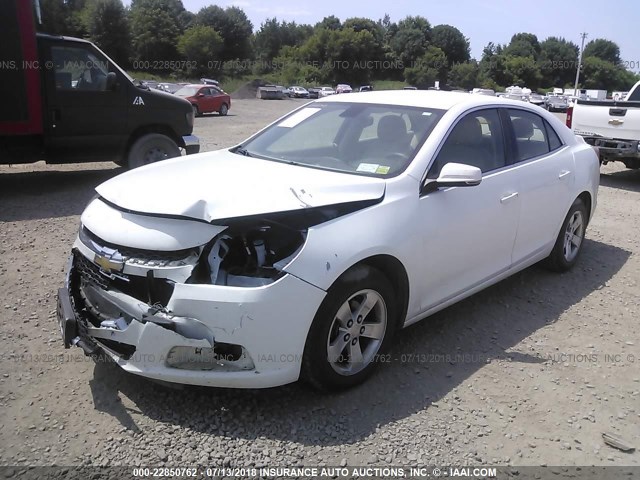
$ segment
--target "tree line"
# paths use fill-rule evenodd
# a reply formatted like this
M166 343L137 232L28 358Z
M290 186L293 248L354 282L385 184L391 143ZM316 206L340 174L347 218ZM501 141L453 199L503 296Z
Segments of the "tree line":
M433 25L423 16L410 16L393 23L388 15L376 21L366 18L349 18L343 22L335 16L330 16L313 25L267 19L256 32L243 10L234 6L223 8L213 4L193 13L185 9L181 0L132 0L130 7L125 8L121 0L41 0L42 23L38 28L44 32L89 38L122 66L178 78L208 76L221 79L242 76L264 76L285 84L333 84L337 83L366 84L380 80L397 80L425 88L439 81L441 85L466 89L480 87L498 90L510 85L526 86L534 90L555 87L572 87L578 65L579 46L563 38L550 37L540 41L534 33L515 33L507 45L488 43L479 60L471 58L469 40L455 26ZM621 59L619 46L610 40L598 38L589 42L584 49L580 84L582 88L626 90L640 77L632 72L640 70L640 65Z

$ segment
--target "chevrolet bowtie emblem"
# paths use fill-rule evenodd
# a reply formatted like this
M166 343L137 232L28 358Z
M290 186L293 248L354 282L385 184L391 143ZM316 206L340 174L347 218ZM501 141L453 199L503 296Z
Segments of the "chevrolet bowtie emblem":
M96 253L94 257L94 262L103 270L108 273L115 272L121 272L124 267L124 261L122 257L117 250L107 250L103 249L100 253Z
M610 119L608 123L612 125L621 125L625 122L624 121L616 119Z

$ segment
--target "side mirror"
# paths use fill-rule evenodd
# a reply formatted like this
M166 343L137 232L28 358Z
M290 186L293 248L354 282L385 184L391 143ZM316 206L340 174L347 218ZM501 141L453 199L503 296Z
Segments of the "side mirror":
M204 97L205 95L203 93L199 93L198 92L197 97Z
M115 91L116 89L117 83L117 76L115 72L109 72L106 77L106 90L109 91Z
M423 186L423 194L432 192L441 187L463 187L476 186L480 184L482 180L482 172L479 168L465 164L453 163L448 163L443 166L437 179L428 179Z

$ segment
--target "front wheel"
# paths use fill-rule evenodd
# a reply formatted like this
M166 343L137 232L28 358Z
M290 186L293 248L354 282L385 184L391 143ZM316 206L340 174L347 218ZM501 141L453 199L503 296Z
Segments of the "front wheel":
M129 151L127 165L129 169L135 168L152 163L170 158L177 157L181 155L178 145L168 136L154 133L145 135L136 140Z
M586 207L581 199L576 199L569 211L564 221L551 254L547 258L544 263L546 267L553 271L562 272L570 270L576 263L583 246L588 220L588 215Z
M349 270L330 288L314 319L307 338L304 352L302 368L302 378L320 390L336 390L354 386L364 381L373 371L379 361L386 358L383 354L388 347L395 331L397 316L397 308L393 288L385 276L377 269L361 264Z
M219 111L219 115L222 116L226 116L228 112L228 108L227 104L223 103L220 108Z

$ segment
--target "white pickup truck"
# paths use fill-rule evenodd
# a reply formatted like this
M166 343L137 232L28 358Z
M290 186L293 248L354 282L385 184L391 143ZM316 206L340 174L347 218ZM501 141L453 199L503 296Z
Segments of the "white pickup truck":
M582 136L587 143L597 147L601 164L606 164L611 161L619 161L624 163L627 168L636 169L640 168L640 80L632 88L624 100L620 101L599 101L577 100L574 106L567 111L567 126L572 129L575 134Z

